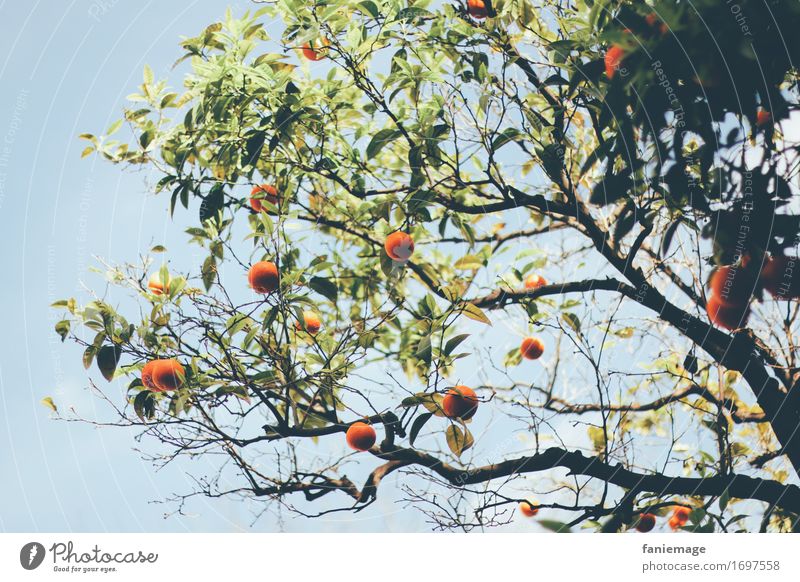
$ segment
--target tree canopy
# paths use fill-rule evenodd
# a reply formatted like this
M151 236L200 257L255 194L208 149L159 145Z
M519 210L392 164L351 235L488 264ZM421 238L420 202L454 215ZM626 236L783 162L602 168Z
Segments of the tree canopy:
M670 516L669 527L694 531L791 531L800 515L800 461L797 323L800 280L792 275L798 236L796 110L800 37L787 28L800 20L800 3L787 0L654 0L470 0L469 4L398 0L278 0L238 17L231 13L182 43L177 66L188 69L178 90L147 69L121 120L101 135L85 134L87 150L120 165L152 168L160 176L154 190L169 211L197 216L185 235L205 256L198 264L175 264L160 245L141 263L108 266L108 279L137 298L141 313L127 313L103 299L59 301L66 314L55 330L84 346L83 363L127 384L127 399L100 391L118 417L113 424L136 426L170 450L156 461L206 454L219 472L197 476L197 489L179 494L177 505L193 495L240 495L255 505L277 503L305 515L362 510L380 496L382 478L395 472L407 504L425 513L437 528L468 530L506 523L520 513L535 515L546 528L616 531L637 527L643 515Z

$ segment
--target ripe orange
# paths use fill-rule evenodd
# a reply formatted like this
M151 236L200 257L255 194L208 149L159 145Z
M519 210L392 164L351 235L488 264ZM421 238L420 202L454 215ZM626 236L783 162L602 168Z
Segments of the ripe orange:
M756 284L756 277L752 270L743 265L740 267L729 265L718 267L709 277L708 286L711 292L721 304L728 306L741 306L749 303Z
M793 271L796 266L800 272L800 263L796 258L779 255L768 258L762 269L760 280L761 285L777 299L783 300L800 297L800 277L793 277Z
M717 296L712 293L707 296L706 310L710 321L714 324L729 330L737 329L745 325L749 316L749 305L745 303L744 305L729 305L719 300Z
M663 22L659 18L656 13L649 13L645 18L646 23L653 29L657 29L659 33L663 36L667 34L668 30L668 26Z
M303 311L303 322L302 326L298 321L295 326L299 330L305 329L309 334L314 335L320 331L321 323L319 316L315 313L311 311Z
M276 188L269 184L261 184L253 187L249 201L251 208L256 212L260 212L265 209L263 202L266 201L275 206L279 205L279 197Z
M326 46L327 48L328 43L327 39L324 39L320 42L311 42L304 44L301 48L302 54L306 59L314 62L319 61L325 58L327 53Z
M157 359L146 363L142 370L142 383L152 390L160 392L174 390L180 387L183 383L185 379L185 370L181 364L175 359Z
M651 531L654 527L656 523L656 515L649 513L644 513L640 515L640 516L638 521L636 525L636 529L638 532L645 533Z
M442 407L445 415L450 418L460 418L463 420L468 420L476 413L479 403L475 391L468 387L463 385L457 385L446 392L442 402Z
M488 10L484 1L485 0L467 0L467 9L470 16L477 19L481 19L485 18L488 14Z
M365 451L371 448L376 443L376 432L374 428L364 422L359 421L351 424L346 433L346 440L348 445L353 449L359 451Z
M674 510L669 522L670 527L673 529L677 529L683 526L688 522L691 511L691 509L687 507L681 506L677 506Z
M537 515L539 511L538 503L534 501L527 500L519 503L519 508L520 512L526 517L533 517Z
M762 108L757 111L757 115L756 124L758 127L762 127L768 124L772 121L772 117L771 112Z
M525 288L530 290L535 289L547 285L547 281L543 276L536 274L531 274L525 279L524 284Z
M537 337L527 337L523 339L520 348L520 352L523 358L534 360L540 358L544 352L544 345L541 339Z
M392 260L403 262L407 261L411 256L414 250L414 243L411 236L404 232L398 231L392 233L386 238L384 247L387 254Z
M625 56L625 50L619 45L612 45L607 51L604 59L606 76L607 75L610 80L615 76L617 70L620 66Z
M143 385L148 388L152 390L156 389L152 376L153 372L153 366L157 360L155 360L146 362L142 369L141 374L141 380Z
M148 287L151 292L155 295L162 295L165 291L165 287L161 280L160 273L155 273L150 276L148 283ZM169 278L167 281L167 285L169 285Z
M276 290L279 285L279 273L275 263L267 261L261 261L252 265L249 271L248 276L249 284L257 293L268 294Z

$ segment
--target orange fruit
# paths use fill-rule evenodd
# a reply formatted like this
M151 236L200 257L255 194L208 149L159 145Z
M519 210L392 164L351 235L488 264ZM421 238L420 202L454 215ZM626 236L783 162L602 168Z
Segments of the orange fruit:
M268 294L276 290L279 285L279 273L275 263L267 261L261 261L252 265L249 271L248 276L249 284L257 293Z
M777 299L783 300L800 297L800 276L796 277L793 276L794 267L800 271L800 262L795 258L779 255L768 258L763 267L761 272L760 281L761 285Z
M721 304L729 306L741 306L749 303L756 285L756 277L754 272L743 265L739 267L730 265L726 265L716 268L708 279L708 286L712 295L714 295Z
M749 305L729 305L719 300L713 293L707 296L706 311L710 321L716 325L729 330L737 329L745 325L749 316Z
M540 358L544 352L544 345L541 339L537 337L527 337L523 339L520 348L520 352L523 358L533 360Z
M477 19L481 19L486 18L488 14L488 10L484 1L485 0L467 0L467 10L470 16Z
M392 233L386 238L384 247L387 254L392 260L403 262L407 261L411 256L414 250L414 243L412 238L408 233L397 231Z
M358 422L352 423L346 432L346 440L348 445L353 449L359 451L365 451L371 448L376 443L376 431L372 426L364 422Z
M263 202L266 201L275 206L279 205L279 197L276 188L269 184L255 185L251 191L249 203L254 212L260 212L265 209Z
M463 420L468 420L476 413L479 403L475 391L468 387L463 385L457 385L446 392L442 402L442 408L446 416L450 418L460 418Z
M181 364L175 359L157 359L149 362L142 368L142 383L152 390L160 392L178 389L184 383L185 377L185 370Z
M546 279L540 275L536 274L532 274L525 278L524 284L525 288L531 290L547 285Z
M295 326L299 330L305 329L309 334L314 335L321 329L321 322L319 316L315 313L311 311L303 311L303 322L302 326L298 321Z
M765 109L761 108L757 112L756 124L758 127L762 127L768 124L772 121L772 117L771 112Z
M615 75L625 57L625 50L619 45L612 45L607 51L604 58L605 68L605 72L609 79L612 79Z
M649 513L644 513L640 515L640 516L638 521L636 525L636 529L638 532L645 533L651 531L654 527L656 523L656 515Z
M534 501L529 501L527 500L519 503L519 509L522 514L526 517L533 517L537 515L539 511L538 504Z
M327 48L328 43L327 39L324 39L320 42L311 42L304 44L301 48L301 52L306 59L314 62L319 61L325 58L327 53L326 46Z
M165 287L161 280L160 273L155 273L150 276L148 283L148 289L155 295L162 295L165 291ZM169 285L169 278L166 284Z

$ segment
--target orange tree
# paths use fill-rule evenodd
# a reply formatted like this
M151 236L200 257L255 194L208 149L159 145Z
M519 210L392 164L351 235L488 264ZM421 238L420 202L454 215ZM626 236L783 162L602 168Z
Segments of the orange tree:
M113 424L136 426L168 447L163 462L184 455L220 459L218 474L197 477L198 489L180 495L243 495L254 502L280 503L307 515L362 509L376 500L381 479L394 472L407 500L441 527L468 529L503 523L519 512L555 529L581 527L603 531L664 526L699 531L792 530L800 513L800 460L796 285L791 255L799 230L791 183L797 176L796 144L781 131L796 108L798 35L780 26L800 19L800 4L776 0L621 1L503 0L457 4L393 0L283 0L238 19L231 15L181 44L190 68L181 93L154 79L150 69L122 120L101 137L86 134L88 149L118 164L150 167L160 175L155 189L172 211L198 217L186 233L207 257L198 265L123 265L110 267L110 280L136 295L145 316L133 323L106 301L58 301L68 314L55 331L84 345L84 364L128 383L126 400L104 396L119 415ZM109 137L124 123L134 137L121 142ZM270 39L263 23L282 21L280 36Z

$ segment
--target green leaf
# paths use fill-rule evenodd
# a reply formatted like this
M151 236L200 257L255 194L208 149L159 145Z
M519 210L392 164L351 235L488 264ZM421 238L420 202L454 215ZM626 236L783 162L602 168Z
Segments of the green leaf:
M97 365L101 373L106 380L110 382L113 378L121 355L121 347L114 345L112 346L105 346L100 349L97 354Z
M462 334L455 336L446 342L444 350L444 354L449 356L453 351L459 345L471 335L469 334Z
M43 398L40 402L45 406L51 409L52 411L57 413L58 411L57 407L54 402L52 398L53 397L47 397Z
M466 255L458 259L454 265L455 268L462 270L479 269L484 266L484 259L478 256L474 255Z
M308 284L310 288L319 293L334 303L336 303L338 296L338 288L336 284L329 279L320 277L312 277Z
M214 257L211 255L206 258L202 266L201 271L202 280L206 290L208 291L214 283L217 270L216 261Z
M60 336L62 342L65 340L70 331L70 326L71 324L69 320L61 320L55 324L55 329L56 333Z
M215 185L204 199L200 206L199 215L200 221L203 222L211 218L216 217L218 212L224 207L224 194L223 189L220 185Z
M570 327L576 332L580 332L581 326L581 322L579 318L574 314L570 312L562 313L562 318L567 324Z
M430 364L432 359L432 355L431 336L425 336L418 342L416 353L416 357L422 360L428 364Z
M547 529L556 533L572 533L572 532L568 525L562 522L557 521L553 520L539 520L538 524Z
M462 429L459 425L452 424L446 428L446 437L447 443L450 449L456 456L460 457L462 453L468 449L474 444L474 440L470 432L466 428Z
M483 311L478 307L471 303L463 303L460 308L461 312L467 317L474 320L488 325L492 325L490 320Z
M418 434L422 428L429 419L435 415L432 413L423 413L416 418L413 423L409 432L409 444L412 446Z
M379 130L372 138L366 149L366 153L367 159L372 159L388 144L402 135L399 130L390 128Z
M145 390L138 393L133 402L135 414L143 421L146 419L152 419L155 414L155 399L152 392Z

